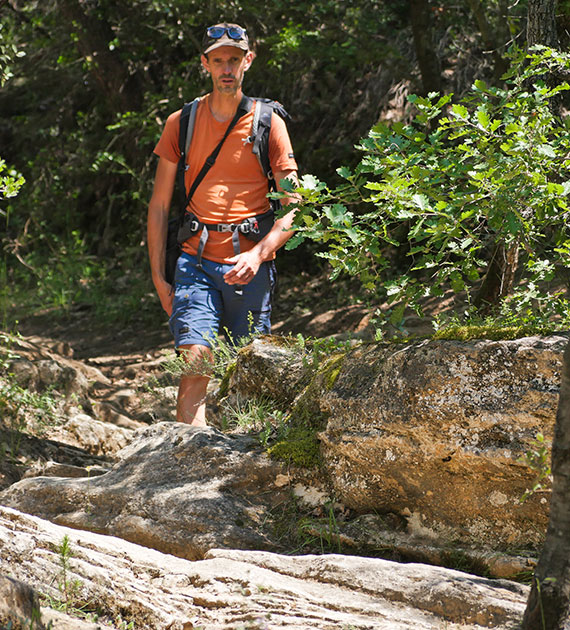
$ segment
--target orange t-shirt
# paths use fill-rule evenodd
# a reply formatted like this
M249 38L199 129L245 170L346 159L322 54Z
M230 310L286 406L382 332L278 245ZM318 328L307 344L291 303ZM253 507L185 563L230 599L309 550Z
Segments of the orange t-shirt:
M198 186L189 205L190 210L204 223L238 223L244 219L264 213L269 209L268 183L257 158L252 151L252 144L245 141L251 135L254 107L249 112L241 117L224 142L216 161ZM218 122L212 115L208 104L209 96L205 96L198 104L194 129L187 162L189 166L185 174L185 183L188 190L208 157L213 151L225 133L229 122ZM273 112L269 140L269 157L272 171L296 170L297 166L285 122ZM180 157L178 143L181 109L168 117L161 137L155 148L154 153L176 164ZM219 232L210 231L202 257L222 264L234 255L231 232ZM183 250L196 256L200 234L198 233L183 243ZM247 251L256 244L240 234L240 251Z

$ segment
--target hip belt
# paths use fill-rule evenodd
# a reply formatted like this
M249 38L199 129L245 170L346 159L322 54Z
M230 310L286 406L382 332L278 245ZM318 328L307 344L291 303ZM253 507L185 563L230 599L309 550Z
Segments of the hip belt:
M234 255L240 254L240 250L239 233L254 242L258 242L268 234L274 223L274 212L272 208L265 213L248 218L238 223L205 223L199 220L192 212L185 212L177 237L178 243L181 244L191 237L200 232L200 238L197 251L197 255L198 265L201 265L203 251L208 239L209 231L222 232L231 232Z

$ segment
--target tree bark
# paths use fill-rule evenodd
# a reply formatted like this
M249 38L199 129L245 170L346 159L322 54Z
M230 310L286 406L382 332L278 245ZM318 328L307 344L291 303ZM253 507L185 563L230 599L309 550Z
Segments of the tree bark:
M109 45L114 36L110 26L103 20L89 13L87 9L87 4L85 0L63 0L60 4L61 12L69 26L69 31L77 33L77 47L80 53L87 63L91 74L94 78L110 108L113 112L137 109L140 103L141 94L133 78L129 76L128 71L115 52L110 50Z
M500 51L505 48L507 41L500 42L500 37L494 32L492 27L487 18L485 10L482 4L481 0L468 0L468 3L477 23L480 32L485 46L492 56L494 63L494 73L495 79L499 79L508 69L508 62L503 56Z
M515 274L518 267L519 241L517 238L513 243L506 247L502 241L495 244L491 258L488 264L487 271L480 288L474 300L474 304L482 313L487 313L505 297L510 294L514 286Z
M527 40L528 47L539 44L553 48L558 48L559 44L556 22L556 0L528 0Z
M433 29L433 22L431 9L429 0L410 0L410 18L416 55L421 74L423 90L425 95L431 92L441 92L442 86L442 82L440 61L437 54Z
M545 541L536 570L522 625L522 630L563 630L570 621L570 342L565 350L561 381L560 395L552 449L552 462L553 486L551 499L549 523Z

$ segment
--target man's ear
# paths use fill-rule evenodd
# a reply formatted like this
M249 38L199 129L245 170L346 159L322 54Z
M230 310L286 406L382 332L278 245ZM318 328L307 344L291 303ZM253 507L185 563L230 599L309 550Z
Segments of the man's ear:
M202 54L201 56L201 60L202 66L208 73L210 72L209 63L208 59L206 55Z
M255 53L249 49L245 55L245 63L246 61L245 67L245 71L247 71L252 64L253 61L255 57Z

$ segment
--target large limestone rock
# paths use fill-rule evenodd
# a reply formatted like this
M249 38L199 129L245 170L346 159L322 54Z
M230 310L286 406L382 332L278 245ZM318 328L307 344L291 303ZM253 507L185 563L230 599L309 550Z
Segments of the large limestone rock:
M199 429L178 423L160 423L138 433L129 445L118 454L119 462L106 474L81 479L44 477L25 479L11 486L0 494L0 503L67 526L110 534L189 559L203 558L206 551L214 547L245 549L277 549L278 545L268 534L272 507L288 498L287 490L274 485L275 480L282 471L280 464L272 461L265 455L254 440L246 436L226 436L213 429Z
M460 572L417 564L402 565L378 559L346 557L340 555L291 557L264 552L211 550L203 561L188 561L107 536L72 530L0 506L0 557L2 570L58 601L62 600L60 556L57 551L64 536L68 537L71 554L67 578L75 584L73 604L82 604L88 609L97 609L101 621L96 627L107 628L106 623L120 619L125 624L133 622L137 630L171 630L249 628L255 629L284 627L293 630L352 628L356 630L433 630L438 628L472 630L483 628L515 629L523 614L528 588L511 582L475 578ZM78 621L65 624L59 616L55 627L80 629L91 627ZM43 620L53 619L53 614L43 609Z
M404 346L370 344L325 357L318 372L311 372L312 357L282 340L260 339L239 354L235 370L222 388L224 396L246 399L269 395L296 418L316 427L322 458L322 467L308 471L270 460L256 441L245 436L224 435L214 429L200 430L173 423L161 423L135 433L132 442L116 455L114 462L94 459L87 464L67 457L29 472L48 476L23 480L0 494L0 503L73 527L107 533L186 558L198 559L215 547L280 551L290 543L273 526L276 513L286 514L292 496L312 519L302 530L316 540L325 539L344 552L391 557L451 566L470 566L485 574L506 577L532 570L535 552L545 530L549 495L547 490L520 505L519 498L534 483L534 472L519 460L539 430L550 438L557 402L559 373L566 336L503 342L420 342ZM96 445L109 441L96 422L89 433L89 416L85 415L84 451L101 452ZM115 426L120 435L123 444L132 439L128 428ZM132 404L133 394L122 388L120 396ZM76 425L70 422L65 435Z
M359 513L397 514L407 520L409 534L443 546L457 544L495 550L537 549L546 528L549 494L547 489L521 504L520 498L534 483L536 473L520 460L540 432L550 440L557 407L560 368L567 335L496 342L422 341L406 345L366 344L328 359L306 387L306 376L298 370L292 372L298 391L293 410L323 428L319 433L324 472L333 498ZM259 395L275 387L275 357L270 338L258 340L240 357L229 385L230 395L239 396L245 381L256 383L256 392L248 384L247 395ZM289 348L286 363L295 366L294 350ZM292 388L290 376L286 389Z
M431 341L399 347L367 345L347 355L333 387L322 393L320 405L328 416L327 428L321 433L322 451L328 476L340 500L360 511L394 511L407 516L412 526L430 538L485 546L491 542L496 549L535 547L541 542L548 516L548 495L538 493L521 505L520 498L533 483L535 472L519 461L539 432L551 439L557 407L561 362L567 338L558 336L545 339L529 338L515 341L463 343L448 341Z
M16 630L44 630L44 625L41 620L39 600L38 594L28 584L0 574L0 627Z

